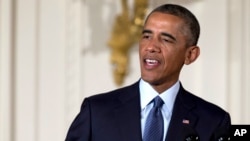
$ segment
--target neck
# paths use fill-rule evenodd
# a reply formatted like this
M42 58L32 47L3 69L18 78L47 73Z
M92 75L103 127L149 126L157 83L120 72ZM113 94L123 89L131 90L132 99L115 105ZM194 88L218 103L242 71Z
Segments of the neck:
M150 82L150 84L160 95L162 93L174 85L178 80L174 80L176 81L167 82L169 83L155 84L151 84Z

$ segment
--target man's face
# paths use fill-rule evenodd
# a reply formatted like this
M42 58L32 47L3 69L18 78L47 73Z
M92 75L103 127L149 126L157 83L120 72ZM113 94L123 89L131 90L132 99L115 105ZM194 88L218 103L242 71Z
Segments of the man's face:
M152 85L159 92L163 91L168 88L172 85L178 80L181 69L185 61L185 55L187 50L186 43L186 38L182 31L183 27L183 21L179 17L168 14L157 12L153 12L150 16L144 26L141 39L139 43L139 47L140 47L139 51L141 71L141 75L142 79L146 81Z

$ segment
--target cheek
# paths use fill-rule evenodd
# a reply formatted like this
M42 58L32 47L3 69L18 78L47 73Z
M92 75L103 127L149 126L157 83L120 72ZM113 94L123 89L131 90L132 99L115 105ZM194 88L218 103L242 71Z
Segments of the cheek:
M174 67L174 66L178 66L184 63L185 59L185 53L181 52L183 51L177 50L179 51L175 50L164 50L163 55L165 63L165 65L170 65Z
M140 55L143 51L145 47L145 43L140 42L139 45L139 53Z
M152 42L148 39L140 39L139 44L140 48L144 48L150 44L148 43Z

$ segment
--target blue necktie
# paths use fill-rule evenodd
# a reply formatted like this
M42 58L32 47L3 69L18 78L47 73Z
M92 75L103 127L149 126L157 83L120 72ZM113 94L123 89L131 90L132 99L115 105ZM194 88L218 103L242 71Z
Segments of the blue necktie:
M158 96L154 98L153 103L154 101L154 105L153 107L150 111L150 112L146 120L144 133L143 140L144 141L163 141L163 132L164 128L163 117L161 112L161 108L164 103L162 99Z

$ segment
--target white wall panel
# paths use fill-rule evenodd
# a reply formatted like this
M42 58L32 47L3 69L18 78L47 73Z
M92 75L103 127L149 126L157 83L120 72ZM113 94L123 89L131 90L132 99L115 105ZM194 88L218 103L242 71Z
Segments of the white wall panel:
M250 2L245 0L239 1L229 0L229 8L228 13L229 17L228 24L229 22L228 39L228 78L228 96L230 112L232 115L232 119L233 123L238 123L238 124L242 123L249 124L250 120L249 99L249 81L250 83L249 75L250 71L249 64L250 66L249 58L250 50L249 52L250 31L249 16Z
M12 66L13 59L12 55L13 53L11 49L13 44L11 39L13 34L12 27L12 1L6 0L0 0L0 141L9 141L12 139L13 135L12 131L13 129L13 105L11 105L13 101L13 86L12 88L13 81L12 70L13 64Z
M84 45L82 44L87 44L89 38L83 38L83 33L89 32L86 30L84 30L86 25L85 26L86 21L84 21L84 17L85 17L89 14L85 11L87 11L87 7L84 2L85 1L79 0L74 1L70 0L67 0L66 13L66 43L65 62L66 66L65 81L65 97L66 101L65 106L65 117L66 121L65 128L65 132L69 127L75 116L79 111L83 97L82 86L82 70L81 72L82 66L81 57L83 53L83 49Z
M64 140L63 134L65 134L64 128L65 124L64 106L65 100L65 72L66 68L65 61L65 46L66 40L65 36L66 26L65 24L66 20L65 1L57 0L39 0L39 10L38 39L39 43L38 44L39 51L38 58L38 84L38 109L37 107L38 115L38 128L37 126L38 134L38 141L55 141Z
M15 92L14 96L15 113L14 117L15 123L14 127L15 139L17 141L27 140L28 141L36 140L37 136L37 120L37 79L36 75L37 71L37 39L36 33L37 23L36 19L37 15L36 6L37 5L36 1L30 0L20 0L15 3L16 5L16 19L15 26L16 30L15 37L15 69Z

